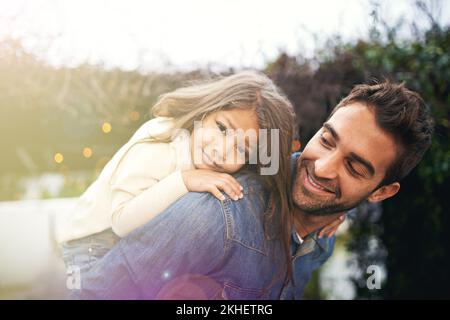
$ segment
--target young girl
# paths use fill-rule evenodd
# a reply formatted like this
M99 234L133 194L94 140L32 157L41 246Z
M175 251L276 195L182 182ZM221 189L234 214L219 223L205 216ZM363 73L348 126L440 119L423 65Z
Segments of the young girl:
M271 199L275 209L268 217L279 214L284 225L289 221L290 199L290 159L295 116L292 106L288 100L267 77L259 73L247 71L212 81L178 89L161 97L152 110L154 118L140 127L130 140L110 160L97 179L83 194L66 224L57 237L62 246L63 256L69 273L86 271L114 245L120 237L145 224L189 191L210 192L221 201L225 199L222 191L236 202L243 197L242 188L231 174L243 169L254 171L259 174L259 169L269 165L249 161L257 151L261 152L261 146L255 146L255 140L247 139L244 144L238 143L235 129L259 131L266 128L268 137L272 129L278 129L278 141L265 143L266 149L273 143L278 143L278 151L270 156L278 162L278 171L271 175L259 175L260 180L272 190ZM287 240L291 231L286 229L283 233ZM201 120L201 129L193 126Z

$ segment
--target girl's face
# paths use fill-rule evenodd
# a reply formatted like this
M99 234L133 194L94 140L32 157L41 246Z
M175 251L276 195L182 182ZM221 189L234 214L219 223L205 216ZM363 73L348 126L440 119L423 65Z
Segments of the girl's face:
M234 173L241 169L250 156L252 152L257 152L257 141L259 130L257 115L253 109L238 109L234 109L217 111L209 115L201 122L201 127L197 124L191 134L191 153L194 164L197 169L208 169L221 172L230 173Z

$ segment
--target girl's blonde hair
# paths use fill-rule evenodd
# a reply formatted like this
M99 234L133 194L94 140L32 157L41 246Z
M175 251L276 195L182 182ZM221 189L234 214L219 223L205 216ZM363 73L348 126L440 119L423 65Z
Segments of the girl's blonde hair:
M281 235L286 258L288 275L292 275L292 268L290 254L291 228L292 224L291 215L292 210L291 191L291 169L290 165L292 142L296 132L294 108L287 98L274 84L268 77L261 73L253 71L244 71L233 75L222 77L181 88L162 95L152 109L152 116L157 117L174 117L174 128L157 139L169 141L175 129L186 129L192 132L195 121L200 121L209 114L222 110L227 110L236 108L243 109L251 109L256 112L260 129L267 129L268 139L267 148L271 151L270 138L271 129L279 129L279 155L272 155L270 157L279 156L279 169L277 174L270 176L258 176L271 193L270 204L265 219L265 229L267 233L269 225L277 226L277 234ZM255 166L247 165L243 168L254 171L263 166L259 163Z

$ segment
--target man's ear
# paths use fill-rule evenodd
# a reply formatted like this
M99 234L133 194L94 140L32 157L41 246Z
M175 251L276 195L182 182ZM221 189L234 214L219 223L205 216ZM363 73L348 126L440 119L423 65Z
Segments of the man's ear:
M368 201L371 202L379 202L391 197L393 197L400 189L400 183L396 182L391 184L383 186L379 188L375 191L368 197Z

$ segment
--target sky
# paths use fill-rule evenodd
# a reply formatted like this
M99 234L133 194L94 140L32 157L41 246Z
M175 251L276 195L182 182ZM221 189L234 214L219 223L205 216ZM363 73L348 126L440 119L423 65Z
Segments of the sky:
M75 66L85 62L102 65L108 68L119 67L126 70L156 71L187 70L208 66L213 69L261 67L269 60L274 59L280 51L312 57L316 49L321 47L331 36L339 34L344 41L354 41L367 36L369 26L373 20L370 14L372 3L380 2L380 11L385 21L392 22L402 17L407 21L415 21L421 26L426 26L427 20L423 15L419 16L412 0L379 1L371 0L176 0L145 1L126 0L0 0L0 39L19 38L26 48L54 66ZM426 0L433 6L441 9L440 22L450 23L450 1Z

